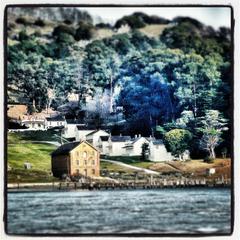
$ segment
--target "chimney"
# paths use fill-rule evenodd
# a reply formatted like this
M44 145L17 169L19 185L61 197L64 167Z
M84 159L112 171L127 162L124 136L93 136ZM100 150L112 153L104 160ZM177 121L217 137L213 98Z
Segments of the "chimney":
M135 135L135 140L137 137L137 135Z
M122 136L122 133L120 133L120 136Z
M141 135L141 134L139 134L138 136L140 139Z

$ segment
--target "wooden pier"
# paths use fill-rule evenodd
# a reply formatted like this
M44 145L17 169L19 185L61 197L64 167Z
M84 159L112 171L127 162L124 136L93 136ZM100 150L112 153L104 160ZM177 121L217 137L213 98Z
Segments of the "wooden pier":
M179 180L158 180L150 182L148 181L130 181L108 182L103 182L91 181L82 183L80 182L61 182L57 184L53 184L53 188L56 188L60 190L72 190L70 189L76 190L80 189L89 190L122 190L127 189L125 190L136 189L153 189L176 188L185 188L208 187L231 187L231 179L225 179L221 181L216 180L198 179L191 180L187 179L183 180Z

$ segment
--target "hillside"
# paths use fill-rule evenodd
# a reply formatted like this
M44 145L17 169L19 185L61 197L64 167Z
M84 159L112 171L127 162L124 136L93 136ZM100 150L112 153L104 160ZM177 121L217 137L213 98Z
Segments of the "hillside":
M24 103L28 104L28 114L39 113L47 109L56 110L68 118L76 118L87 125L97 128L108 128L112 133L130 135L140 134L147 136L154 135L158 138L163 138L167 132L176 129L185 129L193 139L189 147L194 158L201 158L210 152L199 143L200 138L204 143L204 119L213 118L221 125L221 121L225 127L220 130L223 141L219 138L218 144L214 147L220 157L223 152L231 153L231 148L228 122L231 118L231 83L232 79L231 64L231 33L230 29L222 27L216 30L192 18L186 17L176 17L172 21L156 16L152 16L138 12L118 19L114 26L104 23L94 25L89 14L76 10L67 11L56 8L52 18L48 9L34 9L33 13L17 10L9 13L8 20L8 71L7 75L8 91L8 102ZM203 128L199 131L198 126L202 124Z

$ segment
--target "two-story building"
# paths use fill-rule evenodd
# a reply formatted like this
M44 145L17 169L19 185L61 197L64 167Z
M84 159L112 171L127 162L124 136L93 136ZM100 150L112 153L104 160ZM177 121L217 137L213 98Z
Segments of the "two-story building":
M52 168L53 176L61 178L65 174L69 176L77 176L94 177L98 177L100 174L100 153L96 148L86 141L79 142L73 142L65 144L56 149L52 154Z

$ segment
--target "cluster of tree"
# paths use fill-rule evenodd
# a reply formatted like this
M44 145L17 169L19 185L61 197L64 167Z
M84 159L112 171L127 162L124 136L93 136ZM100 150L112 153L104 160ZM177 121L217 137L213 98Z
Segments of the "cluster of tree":
M128 25L133 29L141 28L146 26L148 24L168 24L170 21L164 18L163 18L156 16L150 16L144 13L140 12L136 12L128 16L125 16L118 20L115 25L115 28L119 28L123 25Z
M117 34L107 38L92 41L92 31L94 27L90 22L81 21L74 28L71 22L65 22L55 27L48 42L43 44L41 36L34 34L30 35L25 31L21 31L14 39L18 44L8 45L8 85L15 85L23 91L36 110L40 111L46 107L57 107L67 102L67 95L73 92L79 95L79 106L74 111L82 112L87 96L94 96L99 89L109 92L111 104L115 102L118 106L122 106L126 122L123 131L132 135L140 133L145 136L154 135L165 139L167 147L179 157L187 147L197 156L202 152L198 149L207 150L211 158L215 157L215 148L220 144L222 135L223 140L220 146L230 149L229 132L227 122L231 117L231 110L229 109L231 84L231 42L229 29L221 28L216 31L193 19L180 17L173 20L174 25L165 29L159 39L148 37L135 29L146 25L156 23L167 24L167 20L139 13L118 20L115 27L119 27L125 22L134 29L131 33ZM86 47L80 47L78 43L79 39L90 40ZM100 125L98 116L103 116L98 113L94 117ZM114 92L116 88L120 89L118 95ZM100 24L98 28L105 27ZM42 22L38 22L39 27Z

